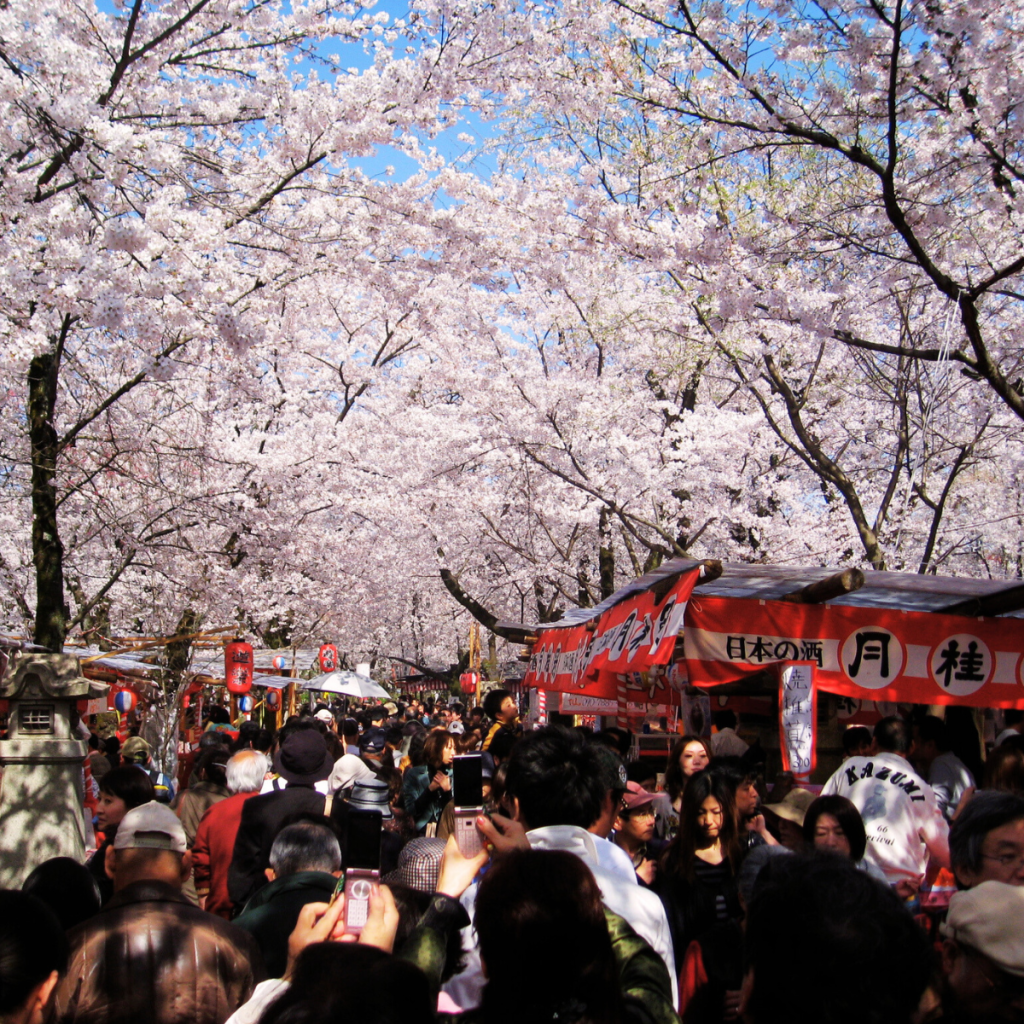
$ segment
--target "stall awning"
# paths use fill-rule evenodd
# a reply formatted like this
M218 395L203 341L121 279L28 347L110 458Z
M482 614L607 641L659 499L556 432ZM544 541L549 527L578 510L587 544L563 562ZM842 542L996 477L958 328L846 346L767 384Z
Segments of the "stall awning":
M598 697L637 700L641 689L652 702L678 702L678 690L687 684L710 686L737 681L787 661L812 661L817 667L816 684L825 691L868 700L1024 708L1024 588L1017 582L868 571L858 587L813 604L824 583L838 574L838 569L725 564L716 578L698 579L701 563L678 558L621 590L596 610L579 610L553 627L539 627L526 681L531 686ZM678 631L682 631L684 662L665 672Z
M646 691L643 697L631 692L629 699L670 703L664 672L655 671L670 662L691 591L704 570L700 563L692 563L684 569L653 574L642 587L635 582L595 609L575 611L568 625L540 626L523 686L559 691L584 693L588 696L624 700L625 691Z

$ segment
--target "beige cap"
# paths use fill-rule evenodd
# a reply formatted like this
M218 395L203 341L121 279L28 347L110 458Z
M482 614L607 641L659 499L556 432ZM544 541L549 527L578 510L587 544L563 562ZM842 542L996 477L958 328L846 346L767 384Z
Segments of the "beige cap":
M135 760L140 754L148 756L150 753L150 746L146 740L138 736L134 736L128 738L123 745L120 752L122 757L127 760Z
M788 793L783 800L778 803L764 805L763 809L771 811L777 816L802 827L808 809L816 798L815 794L811 791L799 788L795 788Z
M1006 973L1024 978L1024 888L997 881L986 881L972 889L958 892L952 896L946 921L942 928L942 934L968 946L987 957Z
M186 834L176 814L167 806L156 801L151 801L128 811L119 824L113 843L114 850L131 849L145 849L166 850L184 854L187 848Z

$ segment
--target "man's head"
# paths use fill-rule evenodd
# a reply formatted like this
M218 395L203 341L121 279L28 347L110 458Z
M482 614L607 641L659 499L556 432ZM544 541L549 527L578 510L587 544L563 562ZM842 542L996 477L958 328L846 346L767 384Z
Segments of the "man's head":
M627 763L626 768L628 781L637 783L643 788L652 793L656 793L657 783L657 767L654 763L644 760L635 760Z
M878 751L904 755L909 752L910 740L908 729L905 721L897 716L890 716L879 720L874 729L874 742Z
M947 726L944 721L936 716L926 716L913 728L913 741L911 753L915 761L925 766L929 765L941 754L950 749Z
M942 927L943 941L941 959L948 1000L957 1015L956 1019L1019 1020L1024 1016L1024 888L987 880L969 891L956 893L952 898L946 922Z
M844 731L842 739L844 754L844 759L855 756L868 756L873 750L873 741L871 731L865 726L851 726Z
M147 741L135 735L126 740L121 750L123 761L146 767L150 759L150 747Z
M727 709L723 709L714 712L712 718L715 729L719 731L727 728L735 730L738 724L738 718L734 711Z
M990 880L1024 886L1024 799L1014 794L995 791L982 791L975 794L958 815L951 829L949 840L952 869L960 886L968 889Z
M508 725L514 722L518 714L517 706L511 692L505 689L498 688L492 690L485 696L483 706L485 714L493 721Z
M262 788L263 782L270 767L270 762L266 755L256 750L244 749L235 754L228 760L226 768L226 782L228 790L233 794L258 792Z
M739 757L730 755L716 757L711 760L707 769L726 780L733 791L736 810L741 822L756 814L760 798L756 787L758 776L756 771L752 771Z
M517 816L529 829L552 825L574 825L588 829L600 816L607 789L603 781L603 765L598 749L577 732L557 726L551 726L525 736L516 744L509 759L506 780L506 792L517 808Z
M924 933L892 890L856 868L850 861L840 857L791 855L773 858L763 867L755 883L748 911L745 940L748 966L741 999L743 1020L758 1024L787 1018L780 1008L800 1009L788 1015L791 1020L825 1022L832 1024L888 1024L909 1021L930 977L931 951Z
M603 838L608 838L611 832L620 807L622 798L628 787L628 778L625 766L616 749L595 740L589 740L590 745L595 749L601 766L600 779L604 792L601 811L597 819L588 827L591 832Z
M378 726L371 726L360 738L359 742L360 756L365 760L380 763L386 744L386 734L384 729Z
M285 827L275 838L269 855L270 867L266 869L267 878L271 881L305 871L314 871L330 873L337 875L341 872L342 858L340 845L335 834L326 826L308 822L301 822Z
M134 808L126 813L119 826L112 845L107 850L105 865L106 874L113 880L115 893L133 882L143 881L162 882L180 889L189 876L191 869L191 859L184 830L177 816L165 805L154 800Z
M653 838L657 817L653 804L654 794L646 790L636 782L629 782L621 798L619 808L614 821L615 832L623 837L623 845L635 847L648 842Z

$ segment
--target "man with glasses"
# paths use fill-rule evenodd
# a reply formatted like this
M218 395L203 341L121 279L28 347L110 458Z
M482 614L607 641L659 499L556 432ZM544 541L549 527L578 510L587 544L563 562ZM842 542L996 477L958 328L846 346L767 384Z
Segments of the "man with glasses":
M621 804L615 819L613 840L630 858L640 884L650 886L655 881L656 863L664 844L659 844L654 838L657 814L654 806L655 794L648 792L637 783L630 781L621 799Z
M997 881L1017 886L1024 886L1024 799L1015 794L993 790L977 792L959 814L950 831L950 853L953 871L959 886L964 889L973 888L986 881Z

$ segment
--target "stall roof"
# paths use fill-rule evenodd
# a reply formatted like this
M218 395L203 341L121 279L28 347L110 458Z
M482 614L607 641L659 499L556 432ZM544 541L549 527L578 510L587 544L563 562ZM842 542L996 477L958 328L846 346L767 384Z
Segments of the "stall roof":
M868 570L864 572L864 584L859 590L831 599L828 604L883 608L907 611L953 613L950 607L970 600L989 599L998 594L1009 594L1020 589L1024 581L983 579ZM723 597L774 600L835 575L842 570L831 568L771 566L736 563L722 563L723 574L716 579L698 582L699 594ZM690 560L678 559L664 565L679 563L678 568L686 568L693 564ZM1024 619L1024 607L1002 615ZM970 614L965 609L958 614Z
M1024 619L1024 581L1017 579L988 579L867 570L863 572L864 581L860 589L830 598L828 604L974 616L985 614ZM834 567L804 567L735 563L703 562L687 558L667 560L660 568L632 581L596 607L571 609L559 621L530 627L541 630L579 624L597 617L632 595L646 590L700 564L713 567L710 578L697 581L695 595L766 600L779 600L812 584L819 583L844 571ZM989 602L1000 599L1006 610L986 610L980 604L975 610L965 607L971 602ZM722 574L713 577L719 566Z

